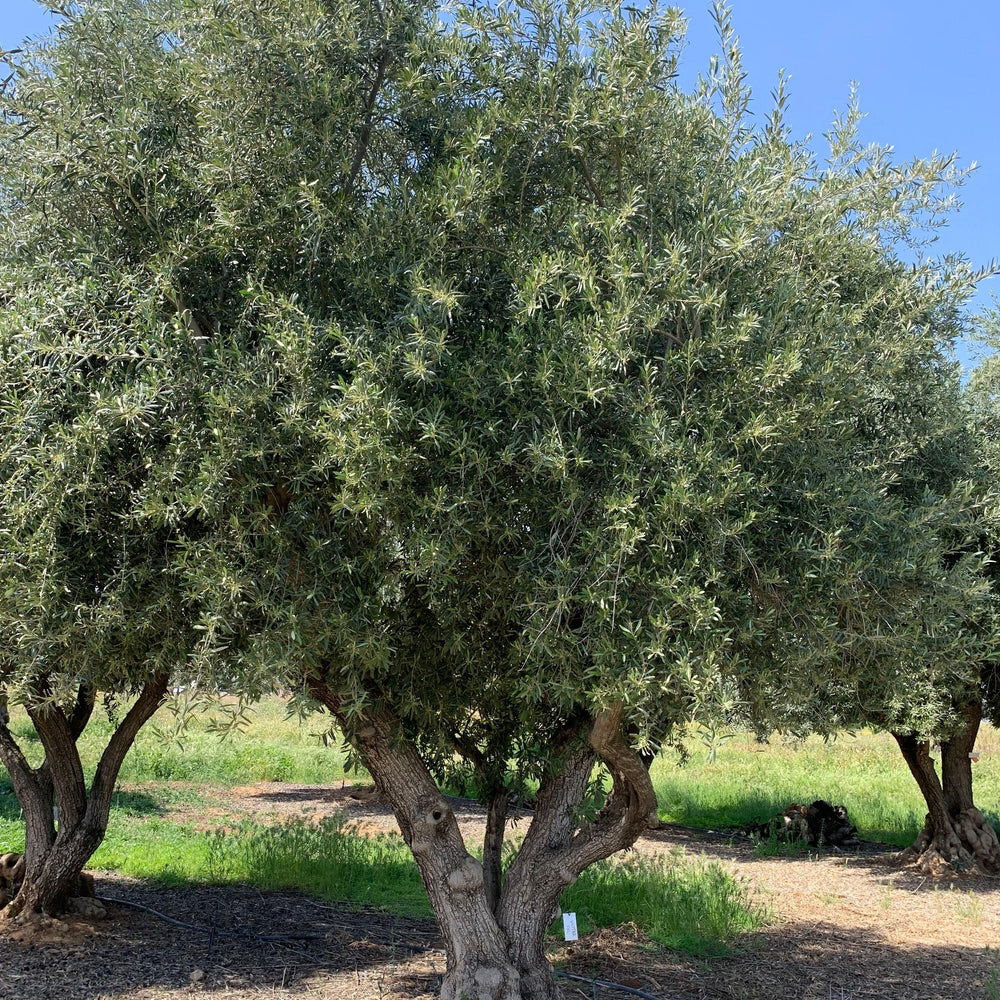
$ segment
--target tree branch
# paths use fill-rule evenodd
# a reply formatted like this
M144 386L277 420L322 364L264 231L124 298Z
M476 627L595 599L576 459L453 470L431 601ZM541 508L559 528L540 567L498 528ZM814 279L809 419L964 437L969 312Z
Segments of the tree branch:
M96 692L87 682L82 682L78 690L77 700L69 720L70 731L75 741L79 739L90 719L94 708L96 697Z
M37 783L34 771L30 766L19 745L8 728L8 722L5 717L0 723L0 759L9 774L19 801L24 796L31 794Z
M375 79L366 102L366 116L350 171L344 186L345 193L350 194L363 165L370 141L376 100L384 82L389 61L389 50L384 50L379 60Z
M576 157L582 169L587 186L591 192L597 205L602 208L604 207L604 201L600 194L588 165L581 152L576 150Z
M43 767L51 776L60 817L60 830L64 827L75 829L85 813L87 806L86 786L82 765L70 723L62 709L56 704L50 702L36 705L26 705L26 710L33 723L45 750L45 761Z
M163 700L167 689L168 674L163 672L147 682L125 717L116 729L102 755L93 780L88 807L88 814L99 808L105 799L109 800L123 760L141 728L155 712Z

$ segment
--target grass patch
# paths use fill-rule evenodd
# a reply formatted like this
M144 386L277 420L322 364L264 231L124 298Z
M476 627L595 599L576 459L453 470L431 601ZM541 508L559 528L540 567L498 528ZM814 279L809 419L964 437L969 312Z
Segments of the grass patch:
M676 848L670 855L653 858L630 856L622 860L610 859L588 868L576 883L564 892L561 903L563 910L577 913L578 922L584 931L632 922L658 943L695 956L706 957L726 954L737 936L762 926L770 919L769 909L758 900L718 862L686 859L682 848Z
M398 835L362 836L355 834L342 818L326 818L318 824L290 823L273 827L245 824L232 831L216 833L208 837L209 849L205 873L210 881L246 883L266 889L297 889L327 901L375 906L408 916L431 917L432 913L415 864L407 847Z
M755 841L752 855L759 858L800 858L816 853L816 848L812 847L802 840L791 840L780 838L773 833L769 836Z
M776 737L769 745L758 745L752 735L741 733L716 750L716 763L707 763L705 749L696 738L688 742L688 763L678 764L675 757L661 756L650 771L658 797L660 817L663 821L710 829L736 828L778 814L792 802L808 803L819 798L846 805L851 820L864 838L905 846L912 843L923 823L926 807L893 739L889 735L863 732L825 742L818 736L801 741L783 741ZM1000 821L1000 737L993 727L984 725L976 744L982 755L973 768L975 801L996 827Z
M191 713L183 730L175 733L175 717L167 706L160 709L139 734L120 771L119 780L124 783L188 782L233 786L263 781L277 781L310 784L332 783L345 777L344 756L333 739L324 741L329 725L329 716L317 715L304 720L287 716L284 701L270 696L251 707L246 727L224 738L212 728L223 715L214 709ZM78 744L85 772L91 776L114 728L100 704ZM44 756L33 727L20 705L11 707L11 728L24 745L30 762L36 766Z

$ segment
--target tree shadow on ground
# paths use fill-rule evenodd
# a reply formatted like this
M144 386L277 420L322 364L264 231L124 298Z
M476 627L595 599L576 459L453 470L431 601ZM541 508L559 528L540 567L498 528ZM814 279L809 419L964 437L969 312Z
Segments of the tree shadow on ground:
M116 812L131 816L141 816L162 815L166 814L167 809L161 800L152 795L139 791L120 791L115 793L112 799L112 813Z
M97 896L109 901L105 920L87 921L73 917L28 930L0 923L0 998L15 995L4 991L17 981L21 998L59 997L63 1000L96 1000L154 989L157 996L188 996L195 983L199 992L224 994L227 998L301 994L317 981L347 973L359 982L364 970L379 970L382 977L414 956L440 945L432 922L397 917L374 910L339 909L296 893L271 893L243 886L192 886L171 889L151 883L111 876L97 879ZM334 989L329 997L347 995ZM121 904L139 904L146 911Z
M1000 961L994 951L970 938L969 945L893 941L890 920L884 933L809 920L782 923L739 939L731 956L696 962L668 951L650 952L640 941L630 942L618 933L602 932L562 967L616 982L634 979L647 992L674 1000L740 1000L793 997L808 1000L966 1000L987 995L985 990ZM598 993L600 1000L611 1000L615 992Z
M153 796L140 791L122 791L115 793L112 802L112 810L132 816L161 815L165 812L163 805ZM0 821L19 821L22 817L22 810L9 780L1 780L0 785Z
M195 887L173 890L124 879L99 879L98 893L146 905L180 922L205 929L182 928L141 911L111 905L107 920L91 925L69 919L63 929L46 928L33 940L15 941L7 928L0 930L0 997L94 1000L149 992L163 998L190 996L192 990L233 1000L310 996L322 1000L360 1000L375 996L429 1000L437 995L444 966L437 941L432 923L332 907L296 894L262 892L244 887ZM665 950L655 951L629 927L602 930L571 946L553 944L560 970L641 989L665 1000L746 1000L750 998L795 997L807 1000L963 1000L984 995L998 957L973 939L963 945L894 940L890 919L883 930L855 929L821 921L792 919L736 940L733 954L723 958L696 961ZM615 1000L623 994L606 986L586 986L587 997ZM566 983L568 996L578 984Z

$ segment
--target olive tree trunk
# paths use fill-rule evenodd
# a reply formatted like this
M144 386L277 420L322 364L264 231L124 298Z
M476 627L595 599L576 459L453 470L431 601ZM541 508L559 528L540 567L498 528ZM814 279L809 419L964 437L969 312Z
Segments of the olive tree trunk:
M41 699L26 707L46 754L41 766L32 769L4 719L0 720L0 760L8 771L25 817L24 878L16 895L4 910L8 917L62 912L68 899L77 894L83 867L104 838L115 784L122 762L140 729L161 704L168 684L164 674L148 682L113 734L102 755L88 792L76 743L93 710L94 692L81 685L75 708L71 713Z
M963 871L976 870L992 873L1000 871L1000 843L993 828L974 804L972 782L972 753L982 717L981 703L977 699L963 709L961 726L950 739L942 743L940 778L930 755L930 744L911 734L893 734L920 789L928 809L925 824L913 845L901 854L904 860L913 861L925 871L935 873L947 866Z
M545 932L557 912L560 895L591 864L632 845L644 829L655 824L656 798L644 762L629 745L620 708L604 713L580 726L575 744L568 744L559 762L541 782L534 813L523 844L500 884L499 860L507 802L496 802L484 845L489 870L468 852L451 808L413 745L404 739L395 720L388 713L370 714L358 728L340 715L339 698L322 683L311 684L312 695L338 717L368 770L391 804L403 835L413 854L445 943L447 966L441 993L442 1000L556 1000L560 995L554 972L544 952ZM595 820L581 824L579 813L595 763L600 760L609 768L613 781L612 793Z

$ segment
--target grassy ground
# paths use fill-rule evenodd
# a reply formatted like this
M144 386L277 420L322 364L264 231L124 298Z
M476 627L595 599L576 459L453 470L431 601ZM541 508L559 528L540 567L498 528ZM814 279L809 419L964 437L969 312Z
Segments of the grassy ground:
M808 803L818 798L845 805L862 838L903 845L913 842L927 809L894 741L888 735L863 732L856 735L843 734L831 742L814 737L803 741L783 741L779 736L762 746L750 734L738 734L717 749L716 761L709 764L707 750L696 738L687 742L688 761L679 765L676 755L659 758L652 770L661 820L709 829L733 828L777 814L792 802ZM995 825L1000 824L1000 735L992 726L984 726L976 743L981 757L973 766L976 802Z
M321 715L304 721L287 717L283 704L273 698L256 707L245 730L221 741L210 714L194 714L184 732L176 734L172 715L163 711L140 736L123 768L105 841L90 866L174 884L197 882L247 883L266 888L300 888L327 900L377 905L417 917L430 912L410 855L399 836L360 838L338 822L269 827L230 821L225 789L261 781L330 784L344 777L344 760ZM901 844L912 842L925 811L915 785L890 737L864 733L827 742L818 739L762 745L743 733L718 746L714 763L696 738L689 741L686 761L665 755L652 770L663 820L704 828L732 828L776 814L792 801L808 802L818 798L845 804L863 837ZM715 954L741 933L766 921L768 915L722 867L675 855L657 862L632 858L594 866L565 895L562 908L577 912L583 930L632 921L661 943L696 954ZM1000 811L1000 736L988 726L979 738L980 759L975 768L979 804L995 822ZM7 782L0 780L0 850L19 850L24 842L20 810ZM93 770L111 726L103 715L95 718L80 745L86 770ZM30 743L36 761L41 752L27 718L15 714L11 726Z

